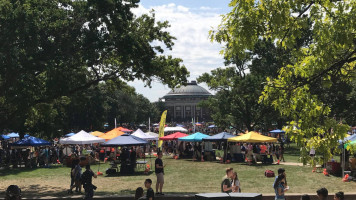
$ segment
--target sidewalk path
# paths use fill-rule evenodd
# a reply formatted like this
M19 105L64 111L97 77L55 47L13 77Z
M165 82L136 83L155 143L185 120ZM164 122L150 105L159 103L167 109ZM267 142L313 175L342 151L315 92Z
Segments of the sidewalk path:
M303 166L303 163L288 162L280 162L280 165L294 166Z

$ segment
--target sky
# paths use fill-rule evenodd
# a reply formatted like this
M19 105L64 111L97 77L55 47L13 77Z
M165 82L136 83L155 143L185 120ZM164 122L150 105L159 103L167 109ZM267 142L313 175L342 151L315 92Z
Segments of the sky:
M218 53L222 50L223 45L215 42L211 42L208 37L210 29L215 29L221 23L221 15L229 12L228 3L229 5L230 0L141 0L139 8L132 11L138 16L144 13L147 13L154 8L157 21L169 21L171 27L167 30L178 39L174 41L175 45L173 47L172 51L166 51L164 54L183 59L183 63L190 73L189 81L195 80L202 74L210 71L216 68L224 66L223 61L223 56ZM144 87L144 83L138 79L137 81L127 83L134 87L138 93L142 94L152 102L157 101L172 89L167 86L157 81L152 83L152 88ZM199 84L205 88L208 89L207 85L203 84Z

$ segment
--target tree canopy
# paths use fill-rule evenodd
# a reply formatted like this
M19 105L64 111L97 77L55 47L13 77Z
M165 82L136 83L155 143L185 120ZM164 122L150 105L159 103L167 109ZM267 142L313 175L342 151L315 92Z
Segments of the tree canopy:
M66 102L72 95L108 80L119 82L138 80L144 81L149 87L152 80L158 80L170 87L174 87L186 82L189 73L183 65L181 59L163 55L164 49L171 50L174 44L174 37L165 30L169 26L168 22L156 22L154 12L137 17L132 13L132 9L138 7L139 0L90 0L86 1L54 0L49 1L35 0L5 0L0 3L0 62L0 130L8 129L18 131L22 134L28 127L28 119L32 117L34 113L45 112L56 104Z
M356 59L356 1L347 0L343 1L324 0L318 1L290 1L278 0L252 1L234 0L230 2L231 12L225 15L218 29L211 31L211 39L220 42L227 42L228 46L223 50L223 54L230 58L237 55L241 58L247 57L250 51L253 51L258 40L262 38L272 40L277 47L283 48L290 53L290 63L284 63L279 71L278 77L267 78L265 86L260 101L274 106L281 114L291 118L287 131L295 140L309 148L313 146L327 158L330 157L332 149L338 145L337 139L343 138L349 127L333 115L332 106L320 94L320 90L327 90L342 82L349 84L354 80ZM298 46L298 42L306 29L310 31L310 40L304 44Z

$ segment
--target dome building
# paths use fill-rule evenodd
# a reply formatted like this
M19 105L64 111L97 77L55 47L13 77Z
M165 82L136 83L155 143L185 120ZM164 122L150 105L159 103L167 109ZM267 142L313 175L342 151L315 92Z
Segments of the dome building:
M211 120L211 118L208 110L205 108L198 107L198 104L200 101L208 99L212 94L202 87L197 85L196 81L192 81L185 86L179 87L172 90L163 97L165 106L167 110L167 121L174 122L184 122L191 121L193 117L196 121L204 121Z

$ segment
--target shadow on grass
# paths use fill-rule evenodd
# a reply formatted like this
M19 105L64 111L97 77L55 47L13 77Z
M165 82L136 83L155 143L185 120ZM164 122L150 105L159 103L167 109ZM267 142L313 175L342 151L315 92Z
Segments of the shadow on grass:
M56 169L66 167L62 165L51 165L51 166L46 168L44 167L27 168L27 167L8 168L4 168L0 169L0 176L16 175L20 173L27 172L31 172L42 169Z

